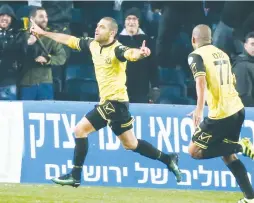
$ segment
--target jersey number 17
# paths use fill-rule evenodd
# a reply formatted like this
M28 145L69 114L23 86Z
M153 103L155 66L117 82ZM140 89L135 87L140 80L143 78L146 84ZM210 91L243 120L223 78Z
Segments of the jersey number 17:
M220 60L218 61L214 61L214 64L217 68L219 72L220 81L220 85L230 84L230 66L228 61L226 60Z

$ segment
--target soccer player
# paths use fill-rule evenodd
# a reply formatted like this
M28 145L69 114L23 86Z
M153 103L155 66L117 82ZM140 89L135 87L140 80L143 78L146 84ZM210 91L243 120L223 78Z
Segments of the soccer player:
M82 168L88 151L88 135L93 132L105 127L109 125L115 134L117 135L125 149L131 150L151 159L158 160L165 164L169 170L173 172L176 177L177 182L181 182L181 173L178 167L178 155L174 153L168 155L160 151L144 140L140 140L136 138L132 131L132 125L133 119L129 111L129 100L125 84L126 82L126 60L131 61L136 61L141 59L150 55L150 50L146 47L144 42L140 49L129 48L120 44L115 38L118 29L118 25L114 19L109 17L105 17L100 20L95 31L94 39L90 38L79 38L65 34L48 32L41 29L32 21L31 32L50 38L58 42L66 45L73 49L82 50L88 48L91 52L100 94L100 103L84 117L79 122L74 130L75 136L74 162L74 166L71 173L51 180L58 184L76 187L80 186Z
M211 44L211 31L209 27L205 25L199 25L194 28L192 35L192 43L194 50L188 57L188 61L194 77L196 81L196 85L197 97L198 97L196 109L191 113L196 130L192 138L192 141L189 146L189 152L193 159L208 159L217 157L221 157L236 179L245 197L237 202L240 203L254 203L254 192L247 175L247 170L241 161L237 158L236 154L240 153L253 159L254 157L254 150L250 141L246 138L244 138L239 141L239 137L242 125L245 118L245 110L240 98L234 86L235 80L231 70L231 65L228 55ZM203 116L203 111L206 100L210 111L208 115L201 123Z

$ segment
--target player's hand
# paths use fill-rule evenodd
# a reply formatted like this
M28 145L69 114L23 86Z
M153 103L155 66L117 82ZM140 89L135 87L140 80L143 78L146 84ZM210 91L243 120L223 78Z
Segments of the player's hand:
M144 40L140 49L140 54L142 58L150 56L151 52L149 48L147 47L146 46L146 41Z
M41 56L40 56L36 58L35 61L42 64L42 65L46 63L47 63L47 59L45 57Z
M27 41L28 45L33 45L37 40L37 39L34 35L30 35L30 36Z
M202 120L203 118L203 110L201 110L197 108L195 110L188 114L188 116L192 116L194 126L196 129Z
M38 26L31 18L30 21L32 25L30 29L30 32L35 35L44 35L45 33L45 31Z

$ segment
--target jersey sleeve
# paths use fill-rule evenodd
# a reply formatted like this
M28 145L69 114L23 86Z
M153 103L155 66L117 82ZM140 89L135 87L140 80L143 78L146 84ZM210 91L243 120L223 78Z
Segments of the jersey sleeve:
M122 62L125 62L126 60L126 58L124 56L125 50L126 52L129 48L129 47L121 45L120 45L116 47L115 50L115 55L118 60Z
M190 54L188 57L188 63L191 69L192 73L194 77L195 80L198 76L205 76L206 74L206 72L202 57L200 55L196 54Z
M82 50L89 49L90 44L93 40L93 38L85 37L87 38L79 38L72 36L71 36L67 43L67 44L70 48L75 49L80 51Z

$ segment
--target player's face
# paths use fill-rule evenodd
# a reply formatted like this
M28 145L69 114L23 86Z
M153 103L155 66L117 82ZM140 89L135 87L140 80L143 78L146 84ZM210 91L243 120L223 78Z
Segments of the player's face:
M43 29L45 29L47 26L48 22L48 18L47 14L45 10L38 10L36 13L35 17L33 19L37 25Z
M9 27L11 23L12 18L9 16L5 14L4 15L0 15L0 28L5 29Z
M245 49L249 55L254 56L254 38L249 38L244 45Z
M125 22L125 27L129 33L134 33L135 35L138 31L139 27L139 21L137 17L133 15L130 15L126 17Z
M110 28L110 22L107 21L107 20L101 19L103 20L100 20L95 31L95 37L94 37L96 41L100 43L101 42L105 42L109 40L112 33L112 30Z

